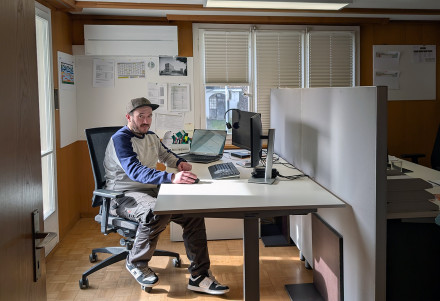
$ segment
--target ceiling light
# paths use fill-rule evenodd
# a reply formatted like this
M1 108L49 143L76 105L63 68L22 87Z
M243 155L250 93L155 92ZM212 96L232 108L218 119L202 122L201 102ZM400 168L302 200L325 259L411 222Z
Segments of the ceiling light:
M204 0L204 7L231 8L247 8L270 9L300 9L323 10L338 10L353 2L350 0L300 0L296 1L288 0Z

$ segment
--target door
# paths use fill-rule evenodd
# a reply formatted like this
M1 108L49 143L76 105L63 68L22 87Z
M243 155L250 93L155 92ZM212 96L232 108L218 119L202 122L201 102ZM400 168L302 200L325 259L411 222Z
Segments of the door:
M39 112L35 32L35 5L33 0L0 0L0 37L2 44L0 51L1 66L0 71L0 177L0 218L3 235L0 244L1 255L0 260L0 300L46 300L46 281L44 252L39 252L39 260L41 275L38 281L34 282L34 271L32 225L32 213L36 208L39 212L39 223L41 233L43 229L42 178L40 147Z

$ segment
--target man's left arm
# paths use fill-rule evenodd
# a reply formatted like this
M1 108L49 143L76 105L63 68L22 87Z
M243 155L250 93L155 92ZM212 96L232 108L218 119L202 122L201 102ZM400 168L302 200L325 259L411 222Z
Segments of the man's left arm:
M166 147L162 142L159 142L159 147L158 151L159 157L160 162L161 162L171 167L175 167L180 171L189 171L192 169L192 165L182 158L181 158L176 154ZM160 138L158 138L159 140L160 141Z

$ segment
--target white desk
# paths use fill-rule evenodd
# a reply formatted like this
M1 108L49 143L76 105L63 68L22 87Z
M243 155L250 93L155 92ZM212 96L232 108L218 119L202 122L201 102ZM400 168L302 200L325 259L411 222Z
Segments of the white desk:
M438 272L440 268L440 260L438 256L440 249L440 235L439 226L434 224L434 218L440 214L440 211L424 211L420 212L387 213L387 262L386 266L387 270L387 298L390 300L438 300ZM396 158L402 161L402 167L414 171L406 173L408 176L423 179L427 181L434 180L440 180L440 172L414 163ZM432 188L426 190L433 194L440 194L440 186L434 184ZM417 253L417 260L407 260L413 257ZM423 274L423 278L418 276ZM436 201L437 206L440 202Z
M436 181L440 180L440 171L435 170L427 167L394 157L395 156L390 156L390 160L398 160L402 161L402 167L411 170L412 172L407 173L408 176L416 178L420 178L429 182L433 180ZM387 214L387 219L413 218L435 217L439 215L440 211L424 211L422 212L412 212L390 213ZM440 194L440 186L433 184L433 188L427 189L427 191L433 194ZM436 204L440 206L440 201L435 201Z
M259 300L259 253L258 236L259 230L258 221L259 217L268 217L295 214L307 214L311 212L316 212L317 208L345 207L345 203L308 178L302 178L292 181L278 179L273 185L247 183L252 169L237 167L241 171L240 179L220 180L212 180L206 164L193 164L193 172L198 175L200 182L194 185L184 185L162 184L154 211L155 214L181 214L197 216L224 218L242 218L244 222L243 242L244 266L243 270L244 300ZM291 175L298 172L278 164L273 166L284 175Z

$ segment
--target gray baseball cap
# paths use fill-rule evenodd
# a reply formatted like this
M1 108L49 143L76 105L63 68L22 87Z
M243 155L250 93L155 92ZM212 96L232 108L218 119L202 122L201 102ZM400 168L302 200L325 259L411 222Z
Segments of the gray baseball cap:
M152 110L154 110L158 108L160 106L156 104L152 104L148 99L144 97L139 97L141 98L135 98L130 100L128 103L126 108L127 114L131 113L131 112L140 107L148 106L152 108Z

